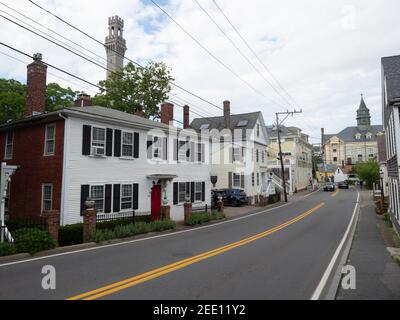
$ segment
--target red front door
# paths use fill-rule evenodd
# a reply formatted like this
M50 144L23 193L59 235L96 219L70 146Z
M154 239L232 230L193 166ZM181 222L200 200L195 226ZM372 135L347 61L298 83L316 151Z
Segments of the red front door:
M161 190L161 186L157 185L155 185L154 187L153 185L151 196L151 208L152 220L155 221L160 220L161 218L161 197L162 199Z

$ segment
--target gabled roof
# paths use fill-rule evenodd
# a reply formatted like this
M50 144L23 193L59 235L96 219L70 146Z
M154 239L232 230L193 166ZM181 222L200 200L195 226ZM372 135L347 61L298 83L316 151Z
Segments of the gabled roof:
M348 127L341 131L340 133L332 135L324 135L323 140L323 144L325 144L333 137L337 137L344 142L362 142L377 141L377 134L381 132L383 132L383 126L381 125L374 125L367 128L369 129L364 130L360 130L360 128L358 127ZM366 136L369 133L373 134L372 135L372 139L367 139ZM358 133L361 134L361 139L355 139L355 137Z
M386 79L387 87L387 97L390 103L400 99L400 56L394 56L382 58L382 64L383 74Z
M65 108L52 112L46 113L31 117L0 125L0 130L5 129L22 126L28 126L32 124L38 123L47 119L51 119L53 120L60 115L67 116L83 116L95 118L104 121L111 121L122 122L129 125L135 126L140 126L150 128L157 128L167 130L169 126L161 123L117 110L98 106L92 106L90 107L81 107Z
M296 131L301 130L301 129L294 127L290 127L280 126L281 137L284 138L284 137L293 136L298 136L298 132ZM276 138L277 136L277 131L275 126L267 126L267 128L268 136L271 138Z
M253 130L255 127L259 118L261 117L263 119L261 112L256 112L252 113L240 114L231 115L231 130L238 129L248 129ZM191 126L195 131L200 131L203 125L209 125L208 129L211 130L216 129L220 131L225 129L225 120L223 116L219 117L197 118L192 121ZM244 120L248 121L247 125L238 127L239 123Z

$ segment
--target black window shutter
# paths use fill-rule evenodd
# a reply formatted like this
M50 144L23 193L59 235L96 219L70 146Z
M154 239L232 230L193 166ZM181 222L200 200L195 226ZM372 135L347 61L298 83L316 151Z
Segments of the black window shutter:
M149 159L153 159L153 136L149 136L151 135L147 136L147 158Z
M191 202L194 203L195 201L195 182L191 182Z
M133 184L133 210L138 210L139 208L139 184Z
M243 173L241 175L241 188L244 189L245 187L245 177Z
M113 200L113 212L116 213L120 212L120 197L121 185L117 184L119 185L114 185Z
M205 182L202 182L202 201L204 202L206 197L205 196L205 190L206 190L205 186Z
M178 153L179 147L178 140L176 139L174 139L174 161L178 161Z
M113 133L113 129L107 128L106 135L106 156L111 157L112 157L112 151Z
M83 213L86 209L86 207L85 203L87 199L89 196L90 186L88 185L82 185L81 188L81 215L83 215Z
M111 213L112 211L112 185L106 185L105 188L105 213Z
M138 159L139 158L140 142L139 137L139 133L136 133L135 131L134 136L134 158Z
M121 130L115 130L114 136L114 156L117 157L121 157L121 137L122 133Z
M164 137L163 140L163 160L168 160L168 138Z
M173 183L173 203L174 205L178 205L179 201L178 192L179 188L179 184L176 182L177 183Z
M232 189L233 180L232 182L233 177L233 173L231 172L229 172L228 175L229 189Z
M91 126L85 125L83 125L83 137L82 150L82 154L87 156L91 154Z

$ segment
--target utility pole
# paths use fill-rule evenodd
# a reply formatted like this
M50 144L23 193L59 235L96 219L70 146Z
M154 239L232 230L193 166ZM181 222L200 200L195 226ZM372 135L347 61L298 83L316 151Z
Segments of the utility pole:
M287 194L286 185L285 171L283 157L281 139L280 131L280 127L286 119L290 116L294 117L294 114L298 114L302 113L302 110L298 111L295 110L291 112L290 111L284 112L276 113L276 122L278 139L279 149L279 154L281 166L282 178L282 186L284 193L284 198L286 203L288 202L288 198ZM286 117L280 123L279 116L281 115L285 115Z

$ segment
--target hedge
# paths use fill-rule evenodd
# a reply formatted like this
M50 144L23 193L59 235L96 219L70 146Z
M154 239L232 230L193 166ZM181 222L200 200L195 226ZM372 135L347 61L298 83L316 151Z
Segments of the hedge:
M225 215L221 213L217 212L213 212L215 213L193 213L191 217L191 218L186 221L186 225L191 226L197 225L205 223L212 221L225 219Z
M7 256L17 254L17 249L15 245L14 244L4 243L0 243L0 257L5 256Z
M145 234L152 232L161 232L167 230L176 229L176 222L169 220L163 220L161 221L152 222L150 223L140 222L133 224L133 223L126 225L118 226L112 230L110 229L106 229L100 230L98 228L93 236L93 241L98 243L108 241L115 239L121 239L134 236L136 235Z
M52 239L50 235L46 232L38 229L21 229L14 232L15 245L18 253L28 253L33 254L38 252L52 249L57 246L57 242Z
M83 224L81 223L79 224L68 225L66 226L60 227L59 232L59 245L62 246L69 246L81 244L83 243Z

